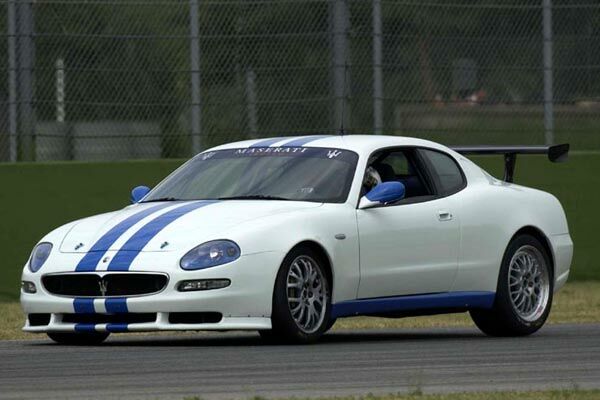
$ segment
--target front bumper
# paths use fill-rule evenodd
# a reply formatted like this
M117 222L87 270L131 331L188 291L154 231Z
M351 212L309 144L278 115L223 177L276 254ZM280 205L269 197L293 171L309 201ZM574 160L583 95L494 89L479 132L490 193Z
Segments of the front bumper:
M143 323L113 324L109 323L93 324L82 324L66 323L62 322L63 314L51 314L49 325L41 326L32 326L28 319L22 331L33 333L60 332L111 332L115 333L124 332L178 331L183 331L192 330L196 331L213 330L219 331L226 330L267 330L271 329L271 322L270 318L264 317L223 317L220 321L215 323L193 324L175 324L169 323L169 313L157 313L157 319L153 322Z
M49 314L49 320L47 324L34 323L28 318L23 330L29 332L69 332L78 331L117 332L140 331L185 330L251 330L272 328L270 319L273 289L276 275L284 255L276 252L264 252L243 256L229 264L197 271L185 271L173 264L173 260L165 254L145 254L146 265L163 265L159 268L143 269L143 259L129 272L156 272L168 274L169 278L166 288L161 292L149 295L117 298L78 298L53 295L42 286L41 277L46 273L72 273L74 269L61 271L51 265L75 265L81 256L70 254L61 254L36 273L32 273L25 267L21 280L33 282L37 288L37 293L31 294L21 291L21 304L25 314ZM76 314L93 314L101 315L126 314L155 314L154 320L140 323L74 323L63 321L73 319L64 317ZM231 285L225 288L201 291L179 292L176 288L181 281L195 279L230 279ZM218 313L223 316L219 321L206 323L170 323L170 313ZM107 271L97 270L101 274Z

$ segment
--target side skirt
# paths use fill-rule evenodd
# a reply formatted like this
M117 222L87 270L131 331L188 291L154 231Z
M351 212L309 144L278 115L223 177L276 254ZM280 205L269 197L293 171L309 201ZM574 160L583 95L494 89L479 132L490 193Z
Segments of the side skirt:
M439 310L439 313L443 313L447 310L457 309L461 310L478 309L488 309L492 308L495 297L495 292L479 291L473 291L471 292L452 292L379 298L359 299L340 302L332 305L332 318L336 318L363 315L391 314L395 313L408 312L412 315L418 315L417 311L422 310L427 314L432 314L432 310Z

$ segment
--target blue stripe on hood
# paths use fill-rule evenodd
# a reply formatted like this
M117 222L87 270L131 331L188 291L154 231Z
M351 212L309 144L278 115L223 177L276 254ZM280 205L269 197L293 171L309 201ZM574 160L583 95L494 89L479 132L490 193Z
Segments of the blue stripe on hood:
M217 201L197 201L199 202L188 203L162 214L146 224L141 228L124 244L111 261L107 269L110 271L127 271L133 261L148 243L161 231L167 226L179 218L195 210L216 202Z
M75 272L83 272L94 271L98 263L102 258L108 249L130 228L141 220L155 212L172 205L172 203L166 203L148 207L141 211L130 216L113 227L98 240L90 249L80 261L76 267Z

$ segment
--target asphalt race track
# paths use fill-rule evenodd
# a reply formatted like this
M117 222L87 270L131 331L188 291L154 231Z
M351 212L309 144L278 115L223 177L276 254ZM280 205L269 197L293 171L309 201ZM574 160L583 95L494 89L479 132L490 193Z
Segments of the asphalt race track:
M525 390L552 388L600 388L600 325L559 325L546 327L530 338L486 338L473 328L382 331L338 332L328 334L320 344L307 346L265 345L255 333L230 333L169 336L117 337L98 347L61 347L46 340L34 341L0 341L0 399L52 398L71 399L97 398L148 399L170 398L181 399L187 396L198 396L204 399L262 396L309 396L401 392L420 390L429 392L516 389Z

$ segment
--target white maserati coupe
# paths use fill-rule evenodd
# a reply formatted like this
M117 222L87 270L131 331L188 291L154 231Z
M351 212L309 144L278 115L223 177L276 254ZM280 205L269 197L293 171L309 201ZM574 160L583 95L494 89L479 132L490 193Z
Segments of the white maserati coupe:
M566 159L569 145L449 148L433 142L411 138L365 135L268 138L222 145L196 155L154 188L136 187L132 192L132 204L121 210L70 222L48 234L35 247L22 273L21 304L27 316L24 331L46 333L54 341L67 344L91 344L103 342L111 332L182 330L258 330L263 337L303 343L316 341L338 318L362 315L394 318L438 313L469 312L477 326L487 335L522 336L538 331L550 312L553 294L567 281L573 249L565 214L558 200L550 194L511 183L518 153L546 154L552 162ZM467 158L465 154L503 154L505 162L504 180L495 179Z

